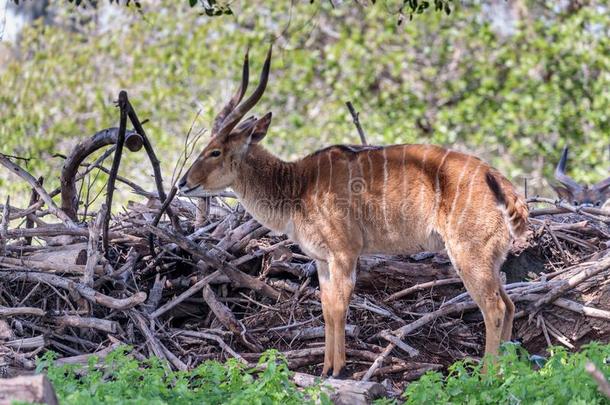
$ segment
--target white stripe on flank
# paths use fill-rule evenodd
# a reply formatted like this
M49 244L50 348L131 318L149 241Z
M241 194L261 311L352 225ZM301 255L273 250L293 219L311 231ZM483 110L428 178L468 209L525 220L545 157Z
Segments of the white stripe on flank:
M402 161L403 181L403 193L402 197L406 199L407 193L407 179L406 158L406 146L402 146Z
M441 198L440 181L439 175L447 157L451 151L447 150L444 155L437 169L435 176L435 198L433 212L436 218L439 214L437 213Z
M367 159L369 164L370 172L370 178L369 183L372 187L374 174L373 168L373 164L370 155L370 150L368 150L367 153Z
M316 208L319 207L318 199L319 191L319 183L321 170L320 165L320 154L318 154L317 159L317 173L315 187L315 202Z
M388 178L387 155L387 148L383 148L383 152L382 152L384 160L383 168L384 170L383 184L382 197L382 206L385 228L389 230L389 224L387 214L387 194Z
M460 214L460 216L457 223L456 227L458 230L464 218L465 212L466 212L471 200L473 184L477 177L477 175L482 164L482 162L479 162L470 180L468 191L467 204Z
M422 171L420 178L421 184L420 188L419 197L420 206L423 206L422 201L424 196L425 184L424 177L425 179L425 172L424 174L427 157L429 150L430 150L429 145L424 145L425 150L423 154L421 169Z
M470 162L471 156L468 156L466 162L463 167L459 176L456 186L456 192L454 196L448 217L447 216L448 221L451 221L451 217L455 208L461 190L460 186L464 176L466 172L466 170Z
M348 199L349 207L347 208L351 210L352 200L352 169L351 162L349 161L347 162L348 170L348 181L347 185Z
M329 188L328 193L332 192L332 187L333 183L332 174L333 169L332 164L332 158L330 150L328 154L329 162Z

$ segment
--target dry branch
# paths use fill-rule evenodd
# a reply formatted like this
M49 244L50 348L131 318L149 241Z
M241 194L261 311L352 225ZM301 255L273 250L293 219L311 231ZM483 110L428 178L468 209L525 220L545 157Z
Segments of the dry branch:
M183 249L197 258L206 262L225 273L237 287L248 288L274 299L279 299L280 293L262 281L242 272L231 264L218 258L215 252L218 251L204 243L205 250L200 246L185 237L160 228L147 225L146 229L153 233L160 238L175 243Z
M82 281L87 286L93 286L95 269L101 256L98 245L100 234L103 224L103 222L106 216L107 206L102 205L94 221L89 224L89 237L87 247L87 259Z
M220 302L208 284L203 287L203 297L213 313L223 326L233 333L241 342L246 347L250 350L260 352L264 350L262 346L258 342L254 341L253 337L248 333L243 324L239 322L231 310L227 306Z
M66 264L68 263L61 264L50 261L31 260L28 256L19 259L8 257L0 257L0 265L6 264L10 267L15 267L23 269L31 269L44 272L63 275L76 274L82 275L85 271L85 266L76 264ZM94 266L93 269L96 273L100 274L103 270L103 266Z
M50 212L58 218L69 228L76 228L77 226L73 220L63 211L57 207L51 197L38 182L34 177L18 165L10 160L6 155L0 153L0 163L18 176L25 180L38 194L47 206Z
M49 194L53 196L61 191L62 208L70 218L76 221L79 202L77 196L76 182L82 177L76 175L84 160L93 153L105 146L117 144L119 128L109 128L98 132L91 137L84 140L77 145L66 159L63 166L60 180L61 184L61 188ZM141 149L142 142L141 137L136 133L129 130L126 134L126 142L131 146L130 150L135 151L139 150L138 143ZM85 173L97 166L105 155L92 165ZM116 150L113 147L112 151ZM30 206L34 205L31 202Z
M106 201L105 205L106 209L104 220L102 226L102 244L104 252L108 252L108 246L109 242L108 237L109 224L112 211L112 202L115 189L115 183L122 156L122 152L125 140L126 131L127 113L128 103L126 91L120 91L118 98L118 105L120 112L119 128L116 143L116 148L114 153L114 157L107 184Z
M359 114L355 109L351 101L346 101L346 105L352 117L354 125L356 126L361 142L364 145L368 145L364 131L360 123L359 116Z
M0 279L7 281L11 281L18 280L23 281L44 283L70 291L75 290L84 298L92 303L101 305L112 309L123 310L131 308L144 302L147 296L146 292L139 292L128 297L120 299L111 297L100 293L85 285L68 279L51 274L31 272L15 271L10 271L0 270Z
M51 319L56 323L61 326L66 326L83 328L87 328L99 330L108 333L117 333L119 328L119 324L115 321L108 320L96 318L75 316L67 315L62 316L54 317Z
M0 379L0 405L9 405L15 402L44 404L51 405L58 405L58 400L51 384L45 375L40 374L33 376L21 376L10 379Z
M163 184L163 179L160 167L160 163L141 123L133 107L129 101L125 92L125 99L128 116L135 130L142 138L143 144L153 168L155 183L157 188L158 196L161 201L165 201L167 198ZM181 232L182 229L178 217L174 214L172 209L168 205L167 209L167 213L171 220L176 231Z

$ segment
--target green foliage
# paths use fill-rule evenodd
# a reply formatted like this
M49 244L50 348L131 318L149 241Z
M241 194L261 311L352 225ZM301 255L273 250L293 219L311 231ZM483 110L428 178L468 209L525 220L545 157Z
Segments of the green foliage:
M300 392L290 379L290 374L285 360L275 351L267 351L261 358L256 368L251 369L234 360L230 360L223 364L209 360L190 372L175 372L170 370L157 357L140 362L128 356L129 347L123 347L114 351L105 359L102 367L97 367L97 358L91 358L88 365L84 370L78 366L68 365L58 367L52 365L56 355L49 351L39 360L37 372L45 371L56 390L59 399L62 404L153 404L245 404L331 404L328 396L321 392L320 386L314 386Z
M596 384L584 368L586 362L591 361L610 378L610 346L592 343L577 353L569 353L564 348L556 347L551 350L551 356L538 370L526 351L518 345L508 344L504 346L504 352L497 365L491 365L487 374L481 374L481 365L475 365L467 361L459 361L449 367L449 374L445 377L438 372L429 372L408 386L403 395L406 404L436 403L451 404L580 404L608 404L610 401L599 392Z
M54 366L55 354L48 351L38 362L37 372L45 372L54 386L62 404L94 404L98 403L125 404L147 403L154 404L222 403L233 404L330 404L330 400L319 385L301 391L292 383L285 359L274 350L266 351L256 368L249 368L232 359L223 364L209 360L190 372L173 372L160 359L154 358L141 362L129 356L130 347L122 347L112 352L101 365L92 357L86 367L72 365ZM593 362L609 379L610 375L610 346L592 342L577 353L570 353L561 347L553 347L545 362L538 356L530 356L520 345L504 344L503 353L497 364L490 364L487 374L481 374L481 365L464 360L451 365L446 376L438 372L429 372L416 381L409 384L400 401L384 398L377 400L375 405L408 404L583 404L606 404L610 403L598 390L595 382L584 368L586 362Z
M594 182L608 175L606 153L610 130L610 67L608 6L601 3L567 12L552 1L527 3L530 14L517 18L507 2L498 3L508 13L499 27L487 5L455 2L450 18L438 12L424 13L406 24L396 25L401 6L421 6L424 2L384 1L364 8L347 6L333 8L329 1L296 2L274 1L231 2L234 15L213 19L192 11L187 2L175 2L167 6L142 3L142 9L110 7L105 1L99 6L113 17L105 26L96 24L101 18L80 19L88 22L74 29L74 13L87 13L81 8L57 7L56 26L36 24L24 30L18 44L9 49L9 62L0 66L0 151L32 158L27 166L35 176L44 175L47 187L56 188L62 160L52 155L69 153L77 140L118 123L118 112L112 104L121 89L126 89L141 119L151 119L146 128L161 159L164 172L169 175L182 150L184 137L198 110L203 110L195 129L209 126L215 113L230 96L236 85L245 48L251 46L251 80L255 83L269 40L277 38L269 86L254 114L273 111L274 117L265 145L289 160L333 143L359 141L344 102L353 101L371 144L430 142L469 151L485 158L521 185L520 177L550 177L564 144L570 144L570 174L581 182ZM152 190L149 166L140 152L124 159L123 174ZM11 200L24 201L30 196L25 185L9 180L10 173L0 169L0 187L22 192Z

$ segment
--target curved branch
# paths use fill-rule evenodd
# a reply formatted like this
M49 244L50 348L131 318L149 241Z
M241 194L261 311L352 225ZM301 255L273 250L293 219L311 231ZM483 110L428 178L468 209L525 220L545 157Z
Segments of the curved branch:
M91 154L105 146L116 144L118 133L118 127L101 130L92 136L92 137L83 141L77 145L66 159L63 166L61 176L61 208L72 220L77 221L78 202L76 185L78 169L83 161ZM142 137L134 131L127 131L125 143L131 151L138 151L142 146Z

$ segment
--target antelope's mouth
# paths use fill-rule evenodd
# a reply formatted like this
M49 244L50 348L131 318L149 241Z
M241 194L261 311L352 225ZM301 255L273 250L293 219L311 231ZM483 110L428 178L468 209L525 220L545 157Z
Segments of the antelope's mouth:
M201 198L208 197L212 197L218 194L217 192L212 192L204 190L202 186L201 185L197 185L193 187L188 188L186 185L180 188L180 193L182 196L191 197L197 197Z

